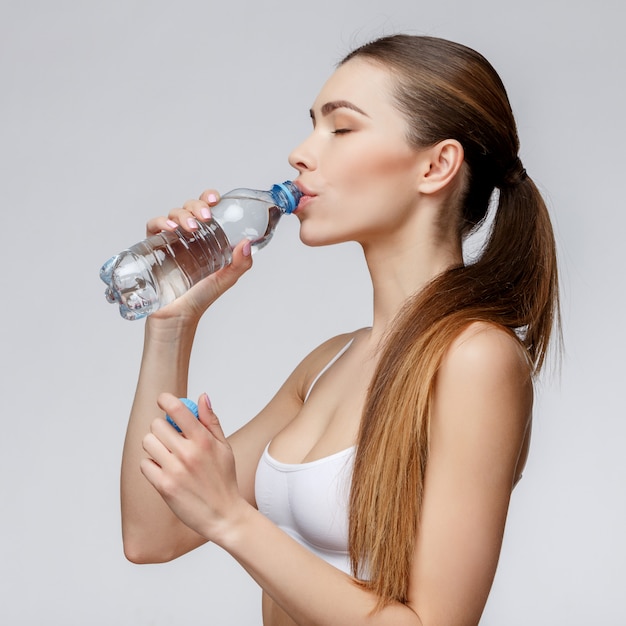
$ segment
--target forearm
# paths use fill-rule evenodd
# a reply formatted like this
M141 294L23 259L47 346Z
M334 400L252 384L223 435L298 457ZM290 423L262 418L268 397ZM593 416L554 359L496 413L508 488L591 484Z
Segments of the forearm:
M125 553L130 560L138 562L170 560L186 549L179 545L181 533L184 538L190 532L171 511L161 497L148 482L140 471L140 463L146 456L142 443L154 419L163 415L157 404L157 395L166 391L182 397L186 395L189 361L196 328L196 324L166 323L153 324L147 319L143 354L136 392L130 415L123 451L121 474L121 493L122 525Z
M377 601L375 594L357 585L351 577L330 565L299 544L252 507L243 506L238 522L229 525L217 542L237 560L273 600L300 626L316 625L361 624L365 625L422 626L419 618L408 606L395 602L380 611L373 612Z

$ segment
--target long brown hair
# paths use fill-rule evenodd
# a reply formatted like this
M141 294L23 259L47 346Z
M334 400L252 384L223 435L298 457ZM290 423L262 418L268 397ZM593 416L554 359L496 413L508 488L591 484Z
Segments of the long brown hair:
M374 62L390 70L395 80L395 103L408 122L410 143L420 149L447 139L457 139L464 148L465 164L461 173L465 178L458 211L458 232L463 237L484 221L492 198L498 202L490 234L477 261L445 271L408 301L392 325L382 349L380 360L369 390L360 429L350 497L349 550L354 576L379 596L379 608L392 601L407 602L409 575L418 526L428 454L430 413L435 376L443 356L453 339L472 321L483 320L508 329L524 345L535 373L541 369L558 311L558 291L555 244L547 209L539 191L521 164L516 126L506 91L496 71L480 54L462 45L436 38L398 35L378 39L353 51L341 63L356 57Z

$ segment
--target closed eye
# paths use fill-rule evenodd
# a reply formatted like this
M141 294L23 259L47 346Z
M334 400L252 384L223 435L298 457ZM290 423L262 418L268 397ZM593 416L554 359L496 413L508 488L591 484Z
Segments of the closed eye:
M341 129L337 129L333 131L332 130L332 134L338 135L345 134L351 132L352 129L347 129L343 128Z

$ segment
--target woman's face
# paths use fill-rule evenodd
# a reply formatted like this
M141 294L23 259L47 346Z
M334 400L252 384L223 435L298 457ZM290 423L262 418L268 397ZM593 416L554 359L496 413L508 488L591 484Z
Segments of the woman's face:
M289 163L300 172L297 180L305 195L296 213L301 222L300 236L305 244L322 245L352 240L365 244L400 230L414 214L418 197L417 181L424 164L419 152L407 143L407 122L394 105L392 97L393 77L383 66L358 58L354 58L338 68L323 87L312 108L313 131L305 141L291 153Z

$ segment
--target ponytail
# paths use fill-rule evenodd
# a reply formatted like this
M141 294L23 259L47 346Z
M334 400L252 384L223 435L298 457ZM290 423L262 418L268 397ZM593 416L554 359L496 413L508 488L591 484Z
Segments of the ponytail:
M379 608L393 601L406 602L412 561L420 515L428 455L430 423L435 374L452 341L473 321L485 321L507 329L525 348L534 373L539 371L544 363L553 327L558 318L558 284L554 238L547 208L537 188L517 157L518 139L506 92L496 72L481 55L460 45L438 39L398 35L378 40L353 52L347 59L360 55L391 67L399 84L396 96L400 110L412 116L412 142L425 147L448 137L459 139L465 150L467 184L458 228L463 235L484 220L491 196L498 194L497 208L486 245L477 261L447 270L407 301L391 326L383 344L380 359L369 390L360 429L350 497L349 548L353 572L360 584L379 595Z
M499 314L493 321L518 332L537 373L544 364L553 328L559 317L558 296L558 281L556 249L552 227L546 204L532 179L525 174L520 181L514 184L504 184L499 191L499 202L489 242L481 257L474 265L473 271L480 275L492 274L492 298Z

